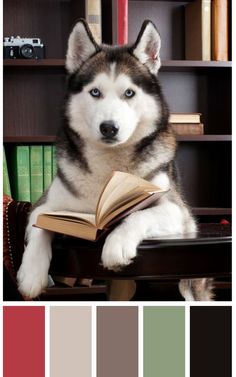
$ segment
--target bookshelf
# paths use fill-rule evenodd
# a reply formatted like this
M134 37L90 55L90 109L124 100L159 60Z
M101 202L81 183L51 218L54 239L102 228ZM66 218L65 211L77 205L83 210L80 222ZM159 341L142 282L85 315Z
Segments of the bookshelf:
M162 1L130 0L128 6L128 28L129 42L135 41L143 20L150 19L154 21L162 37L162 47L161 51L162 65L159 76L171 112L201 112L205 130L205 135L178 136L179 149L177 155L177 160L181 173L184 192L189 203L194 209L194 213L200 216L216 216L229 217L231 213L231 77L232 61L223 62L213 61L188 61L184 59L184 7L190 1ZM65 71L64 66L67 41L70 30L76 19L83 16L76 0L21 0L4 0L4 36L18 35L23 36L36 36L42 39L46 47L46 58L42 60L4 60L4 142L7 158L10 158L12 149L16 145L50 144L54 142L57 130L61 123L61 108L63 104L65 85ZM112 0L102 0L102 34L104 43L112 43ZM228 6L231 10L231 0Z

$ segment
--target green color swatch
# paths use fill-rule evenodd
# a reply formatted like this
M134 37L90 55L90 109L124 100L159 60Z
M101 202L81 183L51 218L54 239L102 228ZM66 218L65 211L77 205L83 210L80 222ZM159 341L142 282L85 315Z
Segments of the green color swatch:
M144 377L185 377L185 307L145 307L143 316L144 326L143 340L144 340L143 350L144 354Z

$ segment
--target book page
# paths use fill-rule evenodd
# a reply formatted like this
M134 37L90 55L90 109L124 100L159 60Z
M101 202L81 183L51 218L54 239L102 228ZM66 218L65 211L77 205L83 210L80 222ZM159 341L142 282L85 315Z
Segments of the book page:
M98 224L106 215L111 213L115 209L116 209L120 202L121 207L124 200L126 203L128 199L132 201L133 196L135 199L139 194L141 195L145 192L150 193L162 191L162 189L143 179L139 177L123 172L117 172L116 170L113 174L110 180L109 180L102 193L99 200L96 212L96 223Z
M47 216L51 218L60 218L65 221L83 223L87 223L95 226L96 225L95 218L95 214L80 213L68 211L57 211L53 212L49 212L41 214L44 216Z

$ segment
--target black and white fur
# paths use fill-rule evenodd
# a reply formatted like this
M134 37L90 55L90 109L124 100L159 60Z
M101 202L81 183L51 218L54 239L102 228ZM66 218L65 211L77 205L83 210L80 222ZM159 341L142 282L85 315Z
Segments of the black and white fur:
M129 172L149 180L164 188L171 189L154 206L131 214L107 236L102 253L102 263L105 268L116 269L131 263L136 254L137 246L144 238L176 234L195 233L197 229L194 219L182 198L177 182L174 161L176 149L176 141L168 125L169 112L157 79L157 74L160 67L160 37L152 22L145 21L134 45L120 47L98 46L84 20L80 20L75 26L69 38L66 65L68 73L68 91L66 103L65 120L57 144L58 172L50 187L34 208L30 216L27 231L27 244L18 276L19 289L26 297L36 297L47 285L49 268L51 257L51 242L53 234L44 230L32 227L39 213L60 210L68 210L94 213L98 197L105 181L113 170ZM204 295L199 294L194 296L191 289L195 286L185 281L180 286L181 292L186 299L210 299L204 288Z

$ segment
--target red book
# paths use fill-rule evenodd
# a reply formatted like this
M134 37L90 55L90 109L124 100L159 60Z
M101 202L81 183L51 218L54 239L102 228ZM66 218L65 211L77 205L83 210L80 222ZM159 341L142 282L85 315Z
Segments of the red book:
M128 43L128 0L113 0L112 6L113 8L113 44L123 45Z

